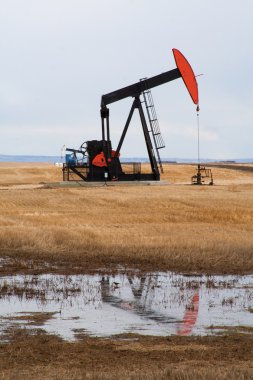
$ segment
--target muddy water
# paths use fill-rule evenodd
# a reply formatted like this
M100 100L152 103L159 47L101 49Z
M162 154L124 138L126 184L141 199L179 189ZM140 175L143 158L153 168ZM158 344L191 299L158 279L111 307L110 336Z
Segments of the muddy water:
M136 272L131 274L121 273L114 275L74 275L68 276L48 274L44 275L14 276L0 278L0 333L3 339L4 332L8 327L19 325L29 328L42 328L49 333L57 334L65 339L72 340L84 335L99 336L108 336L124 333L138 333L146 335L166 336L174 334L183 335L204 335L215 334L230 326L240 326L253 327L253 275L247 276L194 276L175 274L170 272L141 274ZM40 316L46 316L41 321ZM53 313L47 315L43 313Z

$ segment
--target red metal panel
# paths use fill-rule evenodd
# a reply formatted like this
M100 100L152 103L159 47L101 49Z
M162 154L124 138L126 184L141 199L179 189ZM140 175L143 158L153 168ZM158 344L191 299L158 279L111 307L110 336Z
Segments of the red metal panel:
M98 154L97 154L92 161L92 163L94 166L103 167L107 167L107 163L105 159L104 153L102 152Z
M194 72L193 71L191 66L187 60L180 51L174 48L175 49L172 49L177 67L179 70L181 74L183 80L194 103L198 105L199 101L198 92L198 87Z

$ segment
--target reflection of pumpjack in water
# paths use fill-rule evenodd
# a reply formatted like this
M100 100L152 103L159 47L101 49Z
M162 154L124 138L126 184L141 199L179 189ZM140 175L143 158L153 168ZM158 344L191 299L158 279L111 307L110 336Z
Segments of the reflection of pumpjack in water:
M177 335L185 336L189 335L192 331L193 327L195 326L198 314L199 308L199 294L195 293L192 299L191 304L187 306L183 320L182 324L178 330Z
M192 331L197 319L199 307L199 296L198 292L194 294L189 304L187 304L184 315L183 320L181 321L174 317L169 316L163 312L153 310L148 304L148 298L154 299L155 295L154 290L157 286L157 277L141 277L138 288L135 286L132 278L128 276L128 279L134 299L133 301L125 300L116 295L113 295L115 289L118 289L118 283L114 283L110 284L110 277L102 277L101 284L101 291L102 301L110 304L123 310L132 312L138 315L160 323L181 323L176 333L179 335L189 335Z

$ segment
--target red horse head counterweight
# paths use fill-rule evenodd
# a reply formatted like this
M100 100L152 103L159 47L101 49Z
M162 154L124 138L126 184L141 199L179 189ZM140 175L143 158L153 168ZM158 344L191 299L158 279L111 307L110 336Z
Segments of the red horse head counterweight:
M174 48L175 49L172 49L177 67L180 72L181 76L190 95L194 103L198 106L199 102L198 87L195 75L193 71L191 66L182 53L178 50Z
M168 71L149 78L144 78L138 82L131 85L106 94L101 96L101 107L100 111L102 126L102 139L87 141L81 145L79 150L66 148L66 150L72 152L73 157L69 157L63 168L63 180L69 180L72 174L79 176L82 180L89 181L103 181L106 177L106 180L113 181L118 180L123 181L146 180L160 180L160 172L158 166L162 167L158 149L164 148L165 145L161 136L156 116L152 97L150 89L161 85L182 77L185 84L193 101L197 106L197 111L199 102L198 93L198 87L194 73L189 63L179 50L173 48L173 52L177 68ZM130 164L124 165L120 160L120 151L135 110L137 110L139 114L151 168L151 173L141 173L141 164L134 161L132 170L129 171ZM108 105L128 97L133 98L133 102L121 136L115 151L112 150L110 135L109 112ZM77 160L77 154L83 154L83 160ZM148 117L149 127L145 118ZM144 109L143 104L145 104L146 110Z

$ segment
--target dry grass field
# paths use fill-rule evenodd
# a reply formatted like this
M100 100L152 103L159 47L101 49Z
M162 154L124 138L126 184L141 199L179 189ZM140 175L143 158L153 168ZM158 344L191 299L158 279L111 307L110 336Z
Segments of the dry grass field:
M41 330L32 335L25 331L14 331L11 337L11 344L0 344L0 379L5 380L81 380L85 379L98 380L116 380L120 379L139 380L224 380L248 380L253 378L253 356L252 347L253 341L252 337L236 335L231 336L202 338L198 337L169 337L165 338L128 336L111 339L87 338L74 343L64 342L57 337L45 335Z
M126 184L86 186L80 183L70 187L51 185L62 180L61 169L47 164L6 164L0 164L0 256L5 259L0 262L0 270L2 275L18 272L26 273L55 272L71 273L92 271L102 268L113 271L118 265L146 270L175 270L183 272L222 273L253 273L253 172L213 167L214 186L192 186L189 181L195 170L195 166L167 164L162 178L163 182L153 185L136 185ZM84 338L79 341L70 343L46 334L41 330L11 330L6 332L9 342L0 344L0 379L131 379L172 379L176 380L211 379L253 379L253 347L252 336L235 332L216 337L171 337L163 338L127 336L110 339Z
M233 170L213 168L215 186L193 186L188 183L196 167L188 165L167 165L162 179L169 182L149 186L145 185L134 186L129 184L121 184L114 186L98 184L94 187L84 187L81 183L74 187L57 187L47 186L36 188L39 183L57 182L61 180L61 169L52 165L36 164L0 164L0 248L1 256L12 257L12 268L16 267L38 269L38 265L44 260L69 271L84 270L93 270L103 267L112 267L118 264L146 269L154 269L220 273L240 273L253 272L253 173Z

